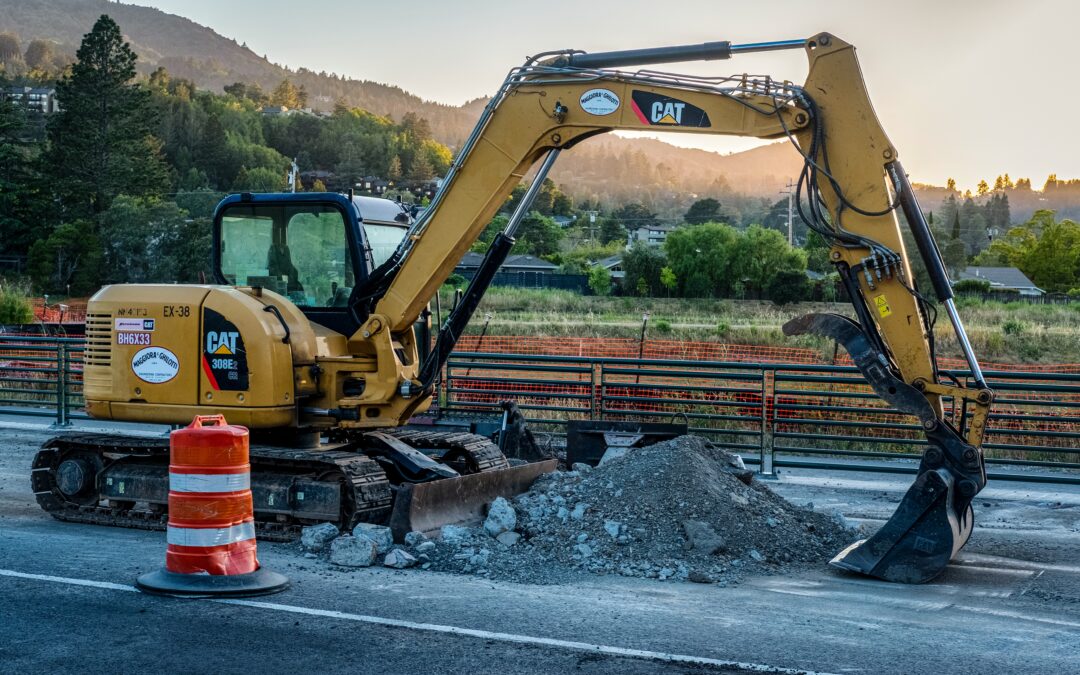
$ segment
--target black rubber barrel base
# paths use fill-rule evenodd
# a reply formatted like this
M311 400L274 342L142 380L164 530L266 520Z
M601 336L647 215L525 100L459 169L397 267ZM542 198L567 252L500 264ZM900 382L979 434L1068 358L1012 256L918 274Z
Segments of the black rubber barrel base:
M271 594L283 591L290 585L288 578L278 573L261 568L252 573L235 575L185 574L174 573L164 569L139 576L135 585L139 590L150 594L191 598L212 598L247 597Z

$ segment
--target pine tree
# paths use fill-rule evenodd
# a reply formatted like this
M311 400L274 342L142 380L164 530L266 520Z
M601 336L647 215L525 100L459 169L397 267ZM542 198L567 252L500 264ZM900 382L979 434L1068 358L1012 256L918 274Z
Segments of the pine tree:
M85 35L70 73L57 84L57 95L62 110L51 118L48 128L49 146L45 162L54 188L64 199L66 208L76 215L104 212L118 194L144 196L160 193L169 181L159 142L150 134L151 122L148 91L134 83L136 55L122 37L119 26L107 15L102 15L89 33Z

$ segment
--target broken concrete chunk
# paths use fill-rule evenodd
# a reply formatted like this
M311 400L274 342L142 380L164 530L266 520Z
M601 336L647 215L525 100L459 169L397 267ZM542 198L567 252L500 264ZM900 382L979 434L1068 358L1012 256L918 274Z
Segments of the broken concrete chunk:
M488 514L483 525L485 532L490 536L494 538L505 532L512 531L516 527L517 521L516 511L504 497L497 497L489 508Z
M510 531L499 534L496 538L499 543L509 548L515 545L521 539L521 535L515 532Z
M456 525L446 525L441 528L440 532L442 540L448 544L456 546L461 544L471 534L469 528Z
M425 554L434 551L437 547L435 543L429 540L425 540L416 546L415 549L419 554Z
M395 548L386 555L383 562L384 566L399 569L403 569L411 567L417 563L417 559L403 549Z
M308 551L321 551L325 549L327 545L338 536L339 532L338 528L332 523L320 523L320 524L304 527L301 534L301 543L304 549Z
M368 567L375 563L378 555L375 543L366 537L359 537L344 535L335 539L330 546L330 562L337 565L348 567Z
M588 544L584 543L578 543L574 548L577 553L583 558L586 558L592 556L592 548Z
M765 556L755 549L751 549L749 552L749 556L756 561L761 562L765 561Z
M608 447L600 460L599 465L602 466L611 461L623 457L629 452L629 448L617 446L615 447Z
M353 536L360 537L365 537L374 542L380 555L384 554L390 551L393 546L393 535L391 529L388 527L367 523L360 523L355 526L352 532Z
M605 531L613 538L617 538L619 535L622 528L622 524L616 521L608 520L603 525Z
M429 541L428 537L423 532L417 531L411 531L405 535L404 541L407 546L414 548L418 547L425 542Z
M576 504L574 508L570 513L570 517L575 520L582 520L586 512L589 508L591 504L581 502Z
M692 551L710 555L724 551L726 547L726 540L707 523L693 520L685 520L681 524Z

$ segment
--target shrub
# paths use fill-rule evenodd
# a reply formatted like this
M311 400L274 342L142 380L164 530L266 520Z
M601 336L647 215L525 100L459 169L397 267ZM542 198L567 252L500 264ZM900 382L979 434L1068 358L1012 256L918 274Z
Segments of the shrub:
M463 288L468 284L468 280L463 275L456 273L452 273L443 284L455 288Z
M719 322L716 327L717 332L722 335L725 335L731 330L729 325L725 322Z
M777 305L781 305L808 300L812 291L812 287L804 272L793 270L778 271L768 285L766 290L771 300Z
M989 293L991 289L990 281L978 279L964 279L953 284L954 291L958 293Z
M32 323L34 319L33 309L24 289L18 286L10 286L0 281L0 325L15 325Z
M1019 336L1024 334L1027 330L1027 325L1025 322L1015 319L1008 319L1002 324L1003 331L1006 335Z
M656 329L660 332L666 334L671 333L672 329L672 326L670 322L664 319L658 319L655 324Z

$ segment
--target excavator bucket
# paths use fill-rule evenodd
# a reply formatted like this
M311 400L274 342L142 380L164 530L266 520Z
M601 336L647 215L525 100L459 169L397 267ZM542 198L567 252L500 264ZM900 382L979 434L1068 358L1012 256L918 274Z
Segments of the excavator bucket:
M433 532L445 525L479 521L484 517L484 508L498 497L508 498L526 491L539 476L555 471L558 460L550 459L501 469L421 483L400 485L395 498L389 525L396 541L402 541L409 531Z
M952 428L940 420L923 394L894 375L885 356L872 345L860 326L849 318L830 314L811 314L789 321L783 328L786 335L816 334L833 339L845 347L860 371L878 395L899 411L919 417L930 443L923 456L916 479L888 521L871 537L855 542L833 558L830 564L840 569L899 583L924 583L939 575L958 551L966 544L973 527L972 499L985 486L986 478L982 454L963 440Z
M837 568L900 583L925 583L940 574L951 559L968 540L973 526L973 515L970 505L958 516L954 506L954 479L945 469L923 472L908 491L890 520L871 537L855 542L832 559L829 564Z

